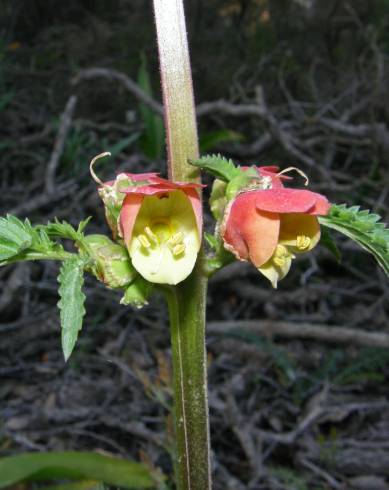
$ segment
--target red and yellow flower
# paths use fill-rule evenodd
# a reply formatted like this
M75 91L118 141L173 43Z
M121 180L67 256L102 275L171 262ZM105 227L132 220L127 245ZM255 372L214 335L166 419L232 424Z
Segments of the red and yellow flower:
M184 280L192 271L201 245L202 223L202 212L198 189L202 186L192 183L171 182L156 176L148 178L148 184L139 186L133 185L121 190L125 195L122 205L119 219L121 235L128 249L133 265L142 276L150 282L174 285Z
M277 167L258 167L258 173L262 178L261 186L252 190L244 190L228 203L220 228L220 232L225 248L231 252L240 260L251 261L263 275L269 279L273 287L277 287L277 282L286 276L296 254L307 252L316 246L320 238L320 228L317 216L327 214L330 206L328 201L324 196L308 190L285 188L281 180L286 176L277 173Z
M115 180L102 183L94 173L93 164L99 158L107 155L106 153L93 158L90 169L92 176L100 185L98 192L104 203L106 218L115 239L123 239L128 251L133 266L144 279L153 283L168 284L174 285L184 280L193 270L201 244L202 230L202 211L199 190L202 186L194 183L172 182L159 177L156 173L133 174L129 173L120 173Z

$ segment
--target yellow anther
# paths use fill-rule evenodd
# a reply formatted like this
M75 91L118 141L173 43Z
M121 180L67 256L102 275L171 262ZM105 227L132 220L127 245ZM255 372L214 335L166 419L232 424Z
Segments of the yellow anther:
M177 232L169 238L168 243L168 244L172 246L177 245L183 242L184 236L182 232Z
M284 245L278 244L275 250L273 257L273 261L277 266L281 267L285 266L286 262L286 260L290 257L290 253Z
M184 243L178 243L180 244L176 244L172 249L172 252L174 256L177 256L181 254L185 251L185 247L186 248Z
M138 239L141 244L144 248L150 248L151 246L151 244L145 235L142 234L138 236Z
M311 243L311 239L307 236L303 235L299 235L301 236L297 236L296 241L296 245L299 250L305 250L309 247Z
M150 240L156 244L158 243L158 238L156 234L154 233L153 232L150 227L146 226L144 229L144 231L147 236Z
M276 257L280 258L284 258L288 256L289 254L287 249L284 245L278 244L275 250L274 255Z
M286 264L286 259L281 257L275 257L274 256L273 261L277 266L282 267Z

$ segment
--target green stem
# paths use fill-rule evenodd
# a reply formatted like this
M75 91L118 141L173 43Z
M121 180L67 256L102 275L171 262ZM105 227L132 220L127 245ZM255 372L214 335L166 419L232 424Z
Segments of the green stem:
M169 168L169 177L176 181L200 181L199 170L188 164L188 159L197 159L199 155L197 131L190 63L186 32L184 13L182 0L154 0L154 8L156 25L164 106L165 125L167 138L167 145Z
M64 251L62 252L29 252L23 255L23 253L15 257L0 263L0 265L7 263L8 264L25 261L44 260L64 261L75 256L75 254L68 252Z
M175 423L175 445L176 451L175 470L176 482L178 490L206 490L211 488L209 453L209 437L206 362L206 354L204 341L205 335L205 300L203 292L206 287L206 280L198 270L191 277L176 287L171 289L166 295L169 309L172 348L173 370L173 384L175 399L174 415Z
M200 250L198 261L194 271L189 278L167 292L167 298L170 314L175 406L174 410L176 447L175 475L177 490L207 490L211 489L209 431L207 389L205 336L205 311L207 280L200 266L203 256ZM162 85L169 168L169 176L172 180L200 182L199 171L188 164L188 159L197 159L199 155L193 91L183 5L182 0L153 0L157 33Z

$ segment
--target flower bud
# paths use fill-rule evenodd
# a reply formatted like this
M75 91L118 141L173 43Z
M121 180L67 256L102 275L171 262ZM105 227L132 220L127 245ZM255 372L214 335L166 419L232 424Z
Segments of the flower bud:
M85 239L89 252L94 260L94 263L89 270L102 282L111 288L121 288L130 284L136 278L137 273L132 265L126 248L119 244L113 242L107 236L95 234L96 235L87 235Z

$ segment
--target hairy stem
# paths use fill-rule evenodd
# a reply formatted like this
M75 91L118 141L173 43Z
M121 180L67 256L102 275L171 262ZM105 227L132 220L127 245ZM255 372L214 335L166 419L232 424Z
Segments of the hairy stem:
M177 489L206 490L211 488L209 454L208 407L206 379L206 361L204 341L205 331L205 307L202 287L206 288L205 279L196 271L193 276L167 293L171 331L173 370L173 383L175 398L175 443L176 451L175 470Z
M175 474L177 490L207 490L211 489L208 409L205 338L205 308L207 281L199 265L203 255L201 251L194 271L189 278L167 292L171 329L175 410L174 408L176 448ZM198 159L198 143L192 83L183 6L182 0L154 0L154 6L160 62L169 168L169 178L178 181L200 181L199 171L188 164L188 159Z
M176 181L200 181L199 171L188 164L188 158L197 159L199 154L192 81L183 6L182 0L154 0L154 8L156 25L164 106L164 111L169 168L169 177Z

